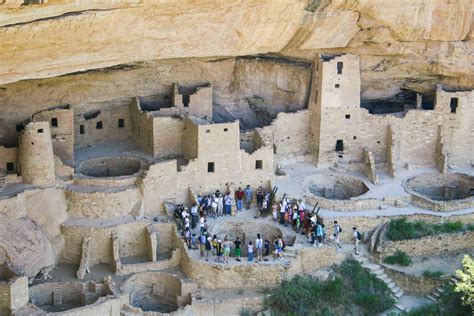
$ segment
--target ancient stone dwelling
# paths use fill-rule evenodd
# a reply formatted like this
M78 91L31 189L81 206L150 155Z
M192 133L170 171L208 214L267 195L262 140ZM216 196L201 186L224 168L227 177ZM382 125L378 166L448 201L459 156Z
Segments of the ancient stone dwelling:
M400 218L431 224L457 220L466 226L474 222L474 81L472 75L472 4L468 1L350 1L283 0L279 1L190 1L0 0L0 315L239 315L244 309L256 314L264 309L262 289L275 287L283 280L296 275L325 276L332 266L353 257L351 228L356 225L363 234L361 261L387 283L400 311L410 308L404 303L436 291L441 283L382 265L383 259L401 249L418 258L457 258L458 253L474 254L474 232L468 229L455 234L392 242L385 237L389 221ZM245 246L259 234L273 242L280 235L287 243L283 259L256 264L231 259L230 265L201 259L198 251L186 247L173 213L182 204L190 208L200 195L234 192L249 185L255 191L250 209L229 216L206 219L206 230L222 239L240 239ZM271 201L278 205L284 195L305 202L308 213L318 208L331 236L334 219L343 227L341 252L332 245L314 248L304 236L266 216L258 216L255 192L260 185L266 191L278 188ZM191 232L200 235L199 225Z

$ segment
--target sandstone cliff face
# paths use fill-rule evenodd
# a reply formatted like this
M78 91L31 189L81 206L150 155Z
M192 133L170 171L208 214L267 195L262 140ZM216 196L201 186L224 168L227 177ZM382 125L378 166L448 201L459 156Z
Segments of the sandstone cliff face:
M0 84L34 78L52 77L69 73L140 61L175 58L249 55L267 53L277 53L311 60L319 52L349 52L361 54L365 97L385 97L388 86L379 86L380 79L394 79L393 86L388 91L389 95L405 86L428 90L436 80L457 87L473 88L472 0L400 0L396 1L378 0L249 0L243 1L225 0L221 1L199 0L189 1L119 0L49 0L46 4L21 6L20 0L2 0L0 4Z

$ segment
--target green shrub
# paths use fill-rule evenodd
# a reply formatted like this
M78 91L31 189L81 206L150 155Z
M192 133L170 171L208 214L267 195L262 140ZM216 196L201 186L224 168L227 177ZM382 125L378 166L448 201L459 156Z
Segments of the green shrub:
M425 270L422 275L427 278L438 278L444 275L445 274L441 271L437 271Z
M360 306L369 314L377 314L391 307L393 304L390 303L390 301L384 300L380 295L364 292L366 293L357 293L354 300L355 303Z
M246 308L242 307L239 313L240 316L251 316L253 315L252 311Z
M402 219L397 219L391 220L388 226L387 232L387 236L389 240L397 241L398 240L411 239L415 238L415 229L413 224L408 222L407 222L406 218L400 218Z
M339 267L335 267L336 276L335 279L324 282L305 276L296 276L289 280L282 281L279 287L269 290L269 296L264 300L265 307L271 309L273 315L293 315L297 316L302 315L328 316L345 314L351 314L355 311L361 311L361 314L375 314L383 311L391 307L395 302L391 295L390 290L384 282L378 279L361 266L358 262L352 259L347 259Z
M400 219L395 219L390 221L388 225L387 233L386 235L388 239L393 241L420 238L426 236L434 235L442 233L452 233L462 231L465 229L468 230L474 230L474 225L470 224L465 227L463 223L459 221L453 222L447 222L439 224L428 224L422 221L408 222L405 217Z
M455 232L462 231L464 227L464 225L462 222L458 221L454 222L446 222L441 224L435 225L433 225L433 231L436 233L451 233Z
M384 260L384 263L391 264L398 264L403 266L407 266L411 264L412 263L412 259L404 252L399 250L397 250L394 255L386 257Z
M440 309L438 305L439 304L430 304L411 310L410 312L404 313L401 315L408 316L436 316L440 315Z

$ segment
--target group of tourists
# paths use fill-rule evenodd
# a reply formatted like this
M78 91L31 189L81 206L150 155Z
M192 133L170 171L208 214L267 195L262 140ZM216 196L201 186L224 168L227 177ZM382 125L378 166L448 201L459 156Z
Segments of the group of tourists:
M222 263L229 263L229 258L231 254L231 249L233 248L236 261L241 262L242 260L242 248L246 246L247 252L247 262L254 262L254 257L256 258L255 262L269 261L272 252L274 259L283 259L283 252L285 244L281 236L273 237L273 242L271 243L269 239L263 239L261 234L257 234L255 242L249 241L247 245L243 244L239 237L236 237L234 241L229 240L226 235L223 240L219 239L216 234L211 237L205 228L201 233L197 241L198 246L190 249L195 249L199 248L201 259L208 261L213 257L215 262Z
M189 249L200 249L201 258L208 261L212 255L216 262L228 263L231 249L234 249L234 254L237 261L241 261L241 247L246 247L248 255L247 260L252 263L255 252L257 262L268 260L272 253L275 259L283 257L283 251L285 244L281 236L274 236L271 241L267 239L263 240L258 233L255 242L249 241L247 245L243 245L241 240L237 237L232 241L225 237L221 240L215 235L211 237L208 232L207 217L216 218L220 216L228 216L235 215L233 205L235 201L235 212L239 212L245 209L249 210L253 199L253 191L248 184L244 190L239 187L233 197L228 191L224 196L218 189L215 193L208 195L198 195L196 201L190 209L181 204L174 210L174 216L183 237ZM285 193L280 202L272 204L272 217L274 222L278 222L286 227L291 226L298 233L305 234L314 247L329 245L329 241L333 241L338 251L342 248L340 244L342 229L336 220L332 226L333 233L328 241L326 227L322 219L316 214L307 210L303 199L289 199ZM270 193L265 191L261 186L256 190L257 210L261 211L266 209L270 200ZM354 243L355 254L359 254L359 243L362 237L357 228L353 227L352 239ZM199 237L192 231L199 225L200 230Z

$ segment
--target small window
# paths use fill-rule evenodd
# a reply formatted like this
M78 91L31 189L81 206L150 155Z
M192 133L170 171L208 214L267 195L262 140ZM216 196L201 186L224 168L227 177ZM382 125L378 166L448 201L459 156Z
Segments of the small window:
M343 158L343 155L341 154L338 155L339 158Z
M119 118L121 119L118 119L118 128L124 128L125 126L125 122L123 118Z
M224 128L224 132L227 132L228 130L228 128Z
M457 108L458 104L458 98L452 98L451 97L450 102L451 113L456 113Z
M15 166L14 162L7 162L6 165L6 171L9 172L14 172L15 170Z
M350 117L350 114L346 114L345 117L346 119L350 119L351 115Z
M58 122L57 118L52 118L51 121L51 126L54 127L58 127Z
M206 133L210 133L210 132L209 128L207 131L206 129Z
M38 133L42 133L45 131L42 129L38 129L37 131Z
M185 107L189 107L190 99L190 95L183 95L182 98L183 102L183 106Z
M263 161L261 160L256 160L255 169L263 169Z
M356 140L358 138L355 136L353 136L353 139Z
M21 132L22 131L24 127L23 124L16 124L16 130L17 132Z
M377 144L380 144L380 141L377 141Z
M343 62L337 62L337 74L342 74L343 68Z
M208 173L214 173L215 169L214 162L208 162Z
M339 88L340 86L340 84L335 84L335 88Z
M103 122L102 121L98 121L96 124L96 129L102 129L103 127Z
M85 126L81 124L80 126L80 130L79 133L81 134L85 134Z
M343 140L337 140L336 143L336 149L334 150L339 151L343 151L344 149Z

